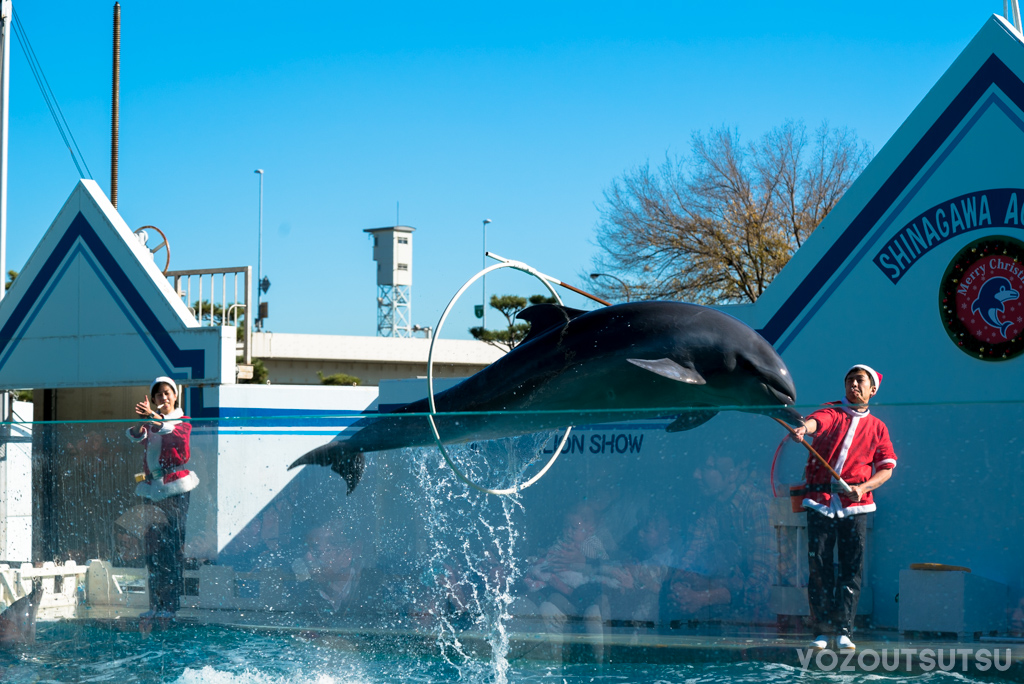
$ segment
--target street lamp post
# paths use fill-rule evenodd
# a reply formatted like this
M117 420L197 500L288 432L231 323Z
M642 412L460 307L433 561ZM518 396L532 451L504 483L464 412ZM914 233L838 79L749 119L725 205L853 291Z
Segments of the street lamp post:
M256 307L257 317L253 317L258 329L262 331L262 320L258 318L260 310L261 301L262 265L262 236L263 222L262 218L263 210L263 185L264 169L257 169L253 172L259 175L259 223L258 264L257 277L256 281L257 293L257 305Z
M487 250L486 243L487 225L493 222L491 219L485 219L482 221L483 235L483 245L482 268L486 270L486 256ZM483 300L482 326L483 330L486 330L486 312L487 308L486 287L486 278L485 274L482 278Z
M615 275L603 273L591 273L590 278L595 280L600 277L604 277L611 278L619 282L623 288L625 293L626 302L630 302L630 292L628 284L623 280Z

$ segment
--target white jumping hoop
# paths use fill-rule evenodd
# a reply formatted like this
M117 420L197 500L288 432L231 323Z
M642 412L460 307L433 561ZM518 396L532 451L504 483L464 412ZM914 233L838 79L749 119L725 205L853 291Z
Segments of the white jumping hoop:
M493 258L502 262L483 269L465 283L448 304L439 320L429 347L427 377L429 410L428 418L433 435L444 459L460 481L477 490L488 494L501 495L510 495L530 487L548 471L561 453L568 439L573 426L569 426L552 456L546 464L536 475L524 482L505 489L492 489L476 484L460 471L449 455L441 440L434 418L436 411L433 386L433 357L434 345L440 334L446 319L453 306L467 289L480 278L493 271L505 268L511 268L532 275L541 281L561 306L562 300L549 281L554 280L523 263L507 259L488 253Z

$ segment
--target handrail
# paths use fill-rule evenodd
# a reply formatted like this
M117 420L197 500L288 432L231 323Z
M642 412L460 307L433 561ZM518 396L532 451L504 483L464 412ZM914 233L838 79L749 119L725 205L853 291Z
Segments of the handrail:
M251 311L251 292L252 266L230 267L169 271L164 275L173 280L173 287L200 325L214 326L213 307L217 304L218 280L219 285L221 320L219 325L238 325L239 310L247 314ZM252 331L252 315L245 315L242 347L243 364L251 365ZM205 312L208 316L208 321L204 322L204 276L209 276L208 281L210 310ZM198 311L192 308L193 290L193 278L197 284ZM240 302L238 276L243 275L243 296ZM233 292L228 292L228 277L233 275ZM184 278L184 289L181 287Z

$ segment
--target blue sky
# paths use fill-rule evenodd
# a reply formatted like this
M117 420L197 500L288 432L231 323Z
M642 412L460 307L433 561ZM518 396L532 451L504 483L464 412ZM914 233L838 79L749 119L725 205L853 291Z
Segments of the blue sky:
M123 2L119 209L131 228L154 223L168 234L173 250L171 269L254 265L257 259L258 168L265 169L263 271L270 278L268 331L372 336L375 330L375 266L365 228L394 224L399 201L402 223L415 227L413 322L433 327L452 294L482 266L481 221L489 217L488 249L580 286L590 266L602 192L617 175L640 164L687 152L692 131L734 125L748 141L788 118L852 128L878 151L1001 2L863 3L513 3L501 4L215 2L189 13L186 4ZM109 192L112 2L15 0L15 7L96 181ZM8 268L20 269L76 183L78 174L52 122L17 43L12 43ZM477 284L447 322L443 336L465 338L481 293ZM525 276L506 272L487 278L488 293L535 293L541 288ZM581 298L566 297L569 305L587 306Z

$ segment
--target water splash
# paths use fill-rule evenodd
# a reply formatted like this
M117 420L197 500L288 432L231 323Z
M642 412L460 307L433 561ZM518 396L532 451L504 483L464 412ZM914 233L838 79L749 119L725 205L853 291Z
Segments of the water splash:
M523 510L518 496L500 497L481 493L462 484L444 463L436 449L411 449L406 452L423 495L424 529L428 544L423 560L421 582L432 594L434 627L441 656L460 671L460 679L504 684L508 681L509 623L512 618L513 590L522 572L516 557L516 545L521 536L515 525L515 516ZM448 448L450 455L472 480L494 486L509 487L523 480L524 472L533 465L549 435L539 434ZM468 634L468 623L489 644L490 660L485 663L473 658L463 636Z

